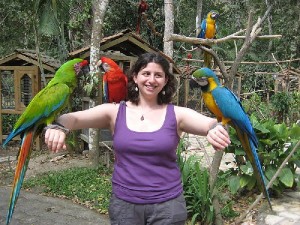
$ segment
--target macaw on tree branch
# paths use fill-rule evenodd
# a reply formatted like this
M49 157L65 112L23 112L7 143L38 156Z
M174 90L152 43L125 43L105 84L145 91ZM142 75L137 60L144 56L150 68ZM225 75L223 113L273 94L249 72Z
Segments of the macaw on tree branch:
M207 17L203 20L202 21L201 25L197 30L197 38L206 39L212 39L216 38L216 34L217 30L216 20L219 16L219 13L216 11L210 11L207 15ZM204 66L210 68L211 68L211 65L212 57L209 53L205 52L204 53ZM211 47L209 46L205 46L209 48Z
M260 189L264 194L268 201L270 208L272 208L268 191L266 187L264 176L261 164L257 154L258 140L255 133L250 120L243 108L240 101L237 97L232 91L225 87L221 85L215 73L211 69L207 68L202 68L195 71L192 75L192 77L200 86L203 94L202 95L204 102L208 109L216 116L218 121L222 123L223 127L227 124L231 125L236 131L238 137L243 147L245 152L248 159L251 163Z
M140 28L142 16L142 14L146 12L149 8L149 6L147 2L145 1L147 0L140 0L138 8L138 16L136 29L136 33L139 34L140 34Z
M111 59L106 57L101 57L101 59L97 62L97 66L102 67L105 72L103 76L103 89L104 101L107 103L114 103L112 102L118 103L123 100L126 100L127 94L127 76L123 73L122 69L118 66L118 64Z
M21 145L19 150L12 190L9 209L7 214L6 225L10 223L25 175L29 162L34 140L42 131L45 126L49 125L54 121L56 116L67 106L70 97L74 89L77 85L77 76L83 71L88 68L88 61L81 59L74 59L65 63L58 69L53 78L31 101L15 124L13 129L4 142L3 144L4 148L11 139L18 135L21 135Z

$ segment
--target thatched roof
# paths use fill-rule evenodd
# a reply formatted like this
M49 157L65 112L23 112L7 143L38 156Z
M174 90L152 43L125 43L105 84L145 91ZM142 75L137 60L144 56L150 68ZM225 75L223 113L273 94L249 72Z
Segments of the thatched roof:
M102 38L100 45L100 51L105 52L111 51L112 52L118 52L123 55L131 57L137 57L142 54L148 52L158 52L171 63L174 65L173 59L169 57L161 51L153 47L134 32L133 33L130 29L126 29L114 35ZM84 58L89 58L90 52L90 45L85 47L77 50L70 53L69 54L71 58L77 57ZM174 68L176 73L180 73L180 70L175 66Z
M0 66L23 66L34 65L38 66L38 58L36 52L33 50L21 49L17 49L11 54L6 56L1 59L0 60ZM42 53L41 56L41 62L44 69L49 71L54 72L59 68L61 64L60 61L52 57L46 55Z

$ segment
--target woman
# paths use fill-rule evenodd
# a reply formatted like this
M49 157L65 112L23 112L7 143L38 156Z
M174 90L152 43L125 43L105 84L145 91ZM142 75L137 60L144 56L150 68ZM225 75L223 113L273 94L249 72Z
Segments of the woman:
M112 195L109 208L111 224L134 225L151 224L155 225L184 224L187 217L186 208L181 181L181 175L176 160L176 150L181 134L185 132L202 136L207 135L207 140L218 150L222 150L231 143L227 132L222 126L218 126L217 121L188 108L176 106L170 103L176 89L174 76L170 72L169 63L160 55L156 53L147 53L140 56L128 75L128 101L117 104L103 104L87 110L64 114L57 119L58 129L47 129L45 136L45 141L49 149L55 152L66 148L65 141L66 135L60 125L71 130L86 128L109 128L113 136L113 143L115 154L114 170L112 178Z

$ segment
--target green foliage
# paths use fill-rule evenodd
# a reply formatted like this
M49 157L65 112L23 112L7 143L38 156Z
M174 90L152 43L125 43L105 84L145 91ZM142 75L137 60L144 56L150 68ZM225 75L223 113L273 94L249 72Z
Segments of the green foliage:
M98 169L82 168L76 168L68 169L63 171L55 172L49 172L27 180L24 183L23 188L32 188L38 186L43 188L43 192L47 193L51 195L59 197L63 197L75 200L80 203L86 205L87 207L95 209L101 213L108 213L108 206L111 193L111 183L110 179L111 175L111 170L104 167L99 167Z
M12 130L14 126L14 125L19 117L21 115L15 114L2 114L2 133L5 134L9 134Z
M184 191L184 195L186 200L188 213L192 224L196 224L196 222L200 222L202 224L211 224L213 220L214 216L214 210L212 204L212 197L210 192L209 183L209 173L207 169L200 167L199 157L195 155L188 156L183 156L182 151L183 153L184 145L182 141L177 150L178 162L180 169L182 173L182 179Z
M299 114L300 94L299 92L278 92L271 97L271 102L273 106L275 117L276 115L277 122L289 122L288 119L293 120L294 119L298 119ZM294 118L293 114L294 115L296 115L296 118Z
M14 0L0 3L1 36L0 57L12 52L12 49L20 48L35 49L34 28L39 22L42 31L49 35L40 37L42 51L49 55L59 58L61 54L61 49L66 47L70 51L86 46L89 42L91 33L92 1L88 0L70 0L58 1L32 0L26 1ZM271 58L271 51L277 59L287 59L299 57L300 43L298 39L299 25L298 16L299 2L291 0L288 4L284 1L276 0L272 1L273 7L271 13L271 25L273 34L284 34L281 39L257 40L243 60L255 60L266 61ZM265 12L267 6L259 1L220 1L203 1L201 21L210 10L214 9L220 12L220 17L217 22L218 26L217 38L221 38L226 36L246 27L248 16L250 8L254 11L253 22ZM103 23L103 32L104 36L112 35L124 29L130 29L134 31L136 27L138 1L110 1ZM187 36L195 37L196 0L174 0L175 32ZM152 21L157 31L162 34L164 33L164 2L157 0L148 0L149 8L147 18ZM244 40L222 42L214 47L222 60L231 60L235 58L235 47L240 48ZM163 50L163 37L155 36L143 20L141 32L141 37L159 50ZM271 65L260 65L256 67L249 65L241 65L239 70L244 70L246 76L253 80L252 71L275 71L280 69ZM174 59L181 63L181 58L187 56L182 47L190 49L191 45L174 41ZM267 19L260 34L269 34ZM34 19L35 12L39 14L39 21ZM290 66L297 67L299 62L292 62ZM253 85L250 81L245 84ZM55 32L56 37L52 36Z
M258 153L265 175L267 182L272 178L282 163L299 140L300 132L300 127L294 123L291 127L287 127L284 123L280 124L277 124L271 119L258 120L253 114L250 119L259 140ZM245 156L242 146L236 136L234 129L230 128L231 144L226 151L235 154L237 163L239 170L232 170L232 176L229 180L229 185L230 191L234 194L239 190L243 189L252 190L256 187L256 180L253 173L253 169L249 162L244 160L246 159L240 156ZM291 188L296 186L296 176L295 172L298 164L299 167L300 154L298 150L293 156L273 184L272 189L275 193L280 193L287 188Z
M300 132L300 127L294 123L291 127L287 127L284 123L280 124L276 124L275 121L267 120L256 124L257 133L260 141L260 143L258 151L261 157L262 164L264 165L266 176L269 181L273 177L269 176L275 172L279 167L288 155L299 140ZM295 181L296 177L295 172L300 159L300 154L298 150L295 153L285 166L285 168L276 180L277 181L272 188L278 192L284 191L284 189L293 187L296 185Z
M242 101L243 106L245 110L248 114L252 114L261 121L268 118L272 118L278 123L282 123L284 122L288 124L292 124L296 122L299 118L300 106L300 92L279 92L272 95L271 98L271 104L267 104L267 103L263 101L263 97L257 93L252 94L251 97Z

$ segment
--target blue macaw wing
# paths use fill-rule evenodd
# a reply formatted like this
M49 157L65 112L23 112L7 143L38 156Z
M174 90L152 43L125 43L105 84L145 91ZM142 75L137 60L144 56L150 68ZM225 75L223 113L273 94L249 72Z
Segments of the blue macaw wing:
M234 126L236 126L248 135L256 146L258 145L258 141L250 120L243 108L239 99L238 98L232 91L225 87L216 87L212 92L213 98L214 98L217 105L222 113L224 117L232 119L231 120L231 124L232 122Z
M206 19L202 20L200 32L197 37L197 38L201 38L204 39L205 38L206 26Z

